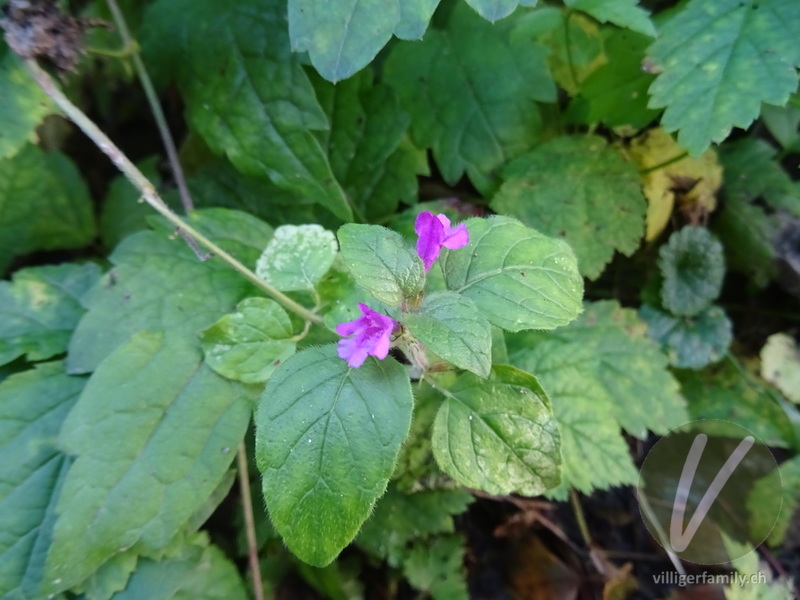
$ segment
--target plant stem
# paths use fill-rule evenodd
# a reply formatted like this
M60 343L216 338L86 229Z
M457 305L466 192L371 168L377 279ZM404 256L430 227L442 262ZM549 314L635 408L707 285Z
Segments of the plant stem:
M242 505L244 516L249 560L255 600L264 600L264 595L259 562L252 503L245 443L241 442L237 451L238 478L242 500Z
M688 156L688 152L684 151L678 155L671 158L662 162L651 167L646 168L639 171L640 175L644 175L654 171L658 170L675 163L680 161Z
M577 524L583 539L587 547L591 547L592 541L583 510L576 491L572 488L570 488L569 493L571 503L576 519Z
M200 244L222 259L261 290L284 307L306 320L318 324L323 324L322 318L299 304L261 279L253 272L232 256L192 227L177 215L173 213L160 197L154 186L114 143L100 130L94 122L67 98L55 84L51 77L32 59L24 59L27 69L43 90L75 125L79 127L116 166L141 193L145 201L179 230L189 235Z
M123 14L115 0L106 0L125 48L132 48L131 57L135 70L143 88L167 153L168 158L179 192L185 212L188 212L194 208L192 200L187 186L174 141L170 132L162 109L154 87L140 55L138 44L133 40Z

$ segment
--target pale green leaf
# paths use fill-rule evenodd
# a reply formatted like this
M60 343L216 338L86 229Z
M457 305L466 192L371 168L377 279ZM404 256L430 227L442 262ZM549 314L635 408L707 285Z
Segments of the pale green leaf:
M455 183L466 173L479 190L489 190L496 184L495 170L511 158L528 150L539 141L542 122L535 101L551 102L555 101L555 88L546 65L544 48L530 40L510 41L509 26L501 24L493 26L478 16L462 1L453 7L445 29L430 29L422 42L400 42L393 47L384 69L385 80L395 88L403 107L412 114L412 136L419 147L431 147L438 167L447 183Z
M797 35L800 30L800 4L793 0L690 0L662 29L648 53L651 61L661 72L650 88L650 108L666 108L660 125L669 132L678 131L678 142L693 155L699 155L713 142L722 142L730 133L732 127L746 128L758 117L762 102L783 106L797 88L800 57Z
M139 552L136 547L117 554L104 563L81 584L73 588L71 592L80 594L88 600L110 600L119 592L126 588L129 580L139 561Z
M352 212L342 189L334 177L324 152L313 132L328 129L328 122L317 101L312 87L302 68L300 58L291 52L286 22L286 3L278 0L243 0L230 4L221 4L214 0L159 0L148 11L143 41L144 49L161 65L172 65L172 73L177 74L190 123L215 153L226 155L242 173L269 178L280 187L316 201L343 220L351 219Z
M84 311L80 300L101 276L101 269L91 262L83 265L67 264L56 266L35 267L16 271L11 282L0 282L0 365L5 364L22 355L26 355L29 362L43 360L66 351L70 337Z
M413 402L409 381L402 366L391 358L379 361L371 356L359 369L352 369L338 356L334 344L305 350L294 355L281 365L268 381L256 415L256 459L262 478L263 491L270 517L289 549L305 562L317 566L329 564L353 538L369 515L376 500L383 494L410 426Z
M574 10L579 10L588 14L601 23L610 23L655 38L656 30L646 10L638 5L638 0L566 0L565 4Z
M800 403L800 354L795 340L792 336L782 333L777 333L770 336L761 350L761 374L763 378L777 387L787 398L796 403Z
M424 265L415 252L398 233L377 225L346 224L338 230L338 236L342 256L347 267L358 285L368 291L377 299L391 306L399 306L404 299L414 297L422 291L425 281Z
M0 274L6 269L14 256L20 256L33 251L77 248L90 243L95 234L95 223L88 189L76 167L66 156L58 153L45 153L36 146L27 145L11 158L0 159L0 258Z
M239 304L235 312L224 316L217 323L201 332L200 336L207 364L222 376L248 383L257 383L266 381L279 364L294 353L296 344L293 338L292 324L286 311L274 301L264 298L247 298Z
M668 242L659 249L659 265L663 278L661 298L664 307L676 315L693 316L704 310L716 299L720 292L725 273L724 251L721 243L706 229L701 227L687 226L671 235Z
M403 0L399 2L400 14L400 18L394 29L394 34L399 38L406 40L417 40L422 38L428 26L428 24L440 0Z
M277 228L273 236L256 263L256 273L258 277L280 291L311 291L332 265L338 250L336 239L333 233L316 224L307 225L285 225Z
M65 375L61 362L36 365L35 369L11 376L0 384L0 460L4 466L0 478L0 597L18 600L39 600L44 597L41 588L43 582L45 554L51 542L56 503L71 460L56 449L55 442L61 425L83 389L86 379Z
M567 244L561 240L548 237L509 217L496 216L485 219L475 218L466 221L471 241L466 247L453 251L443 250L440 260L448 288L472 300L491 323L510 331L529 329L550 329L568 323L580 313L583 290L583 281L578 272L575 257Z
M518 0L466 0L467 3L480 15L485 19L492 22L505 17L511 14L516 9L519 4L528 5L531 3L521 2Z
M711 306L690 317L673 315L651 305L643 304L639 311L640 316L648 325L648 336L661 345L671 364L678 368L700 369L723 358L732 343L732 325L724 310L717 306Z
M492 338L491 325L481 314L477 307L469 298L450 292L438 292L426 296L420 308L407 313L404 318L404 322L414 337L424 344L431 352L459 368L469 370L482 377L488 376L491 368L492 360Z
M508 494L514 492L530 496L538 495L559 483L561 459L560 438L547 396L534 376L510 366L496 365L488 379L481 379L470 373L463 374L448 390L441 389L445 397L434 423L432 441L434 455L442 470L465 486L480 489L493 494Z
M416 540L411 546L408 557L403 566L403 571L410 584L416 588L429 593L433 600L468 600L470 597L467 586L467 577L465 565L466 541L461 534L451 534L436 537L429 541Z
M768 540L770 546L779 546L784 542L789 530L790 525L800 504L800 457L796 456L784 462L778 468L757 482L747 500L752 520L751 531L766 531L771 530ZM762 507L772 505L770 496L774 494L776 489L780 489L782 500L781 510L776 523L774 511L764 511Z
M596 136L562 136L541 145L510 163L503 171L504 183L490 203L497 212L514 216L545 234L564 238L574 250L582 274L596 280L617 250L629 257L636 251L644 234L647 203L642 193L637 168L624 159L618 150L609 147L603 139Z
M47 560L46 579L50 593L68 589L86 578L109 558L135 544L144 551L157 552L171 540L210 496L226 473L250 419L250 406L239 386L218 376L207 367L192 340L176 334L139 333L103 360L61 429L60 444L66 452L77 457L65 481L57 509L59 516Z

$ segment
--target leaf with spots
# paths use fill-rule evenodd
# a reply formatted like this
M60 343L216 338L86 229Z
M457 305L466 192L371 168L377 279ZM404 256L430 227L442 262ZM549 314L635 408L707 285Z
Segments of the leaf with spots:
M277 228L272 238L256 263L256 274L263 280L280 291L311 291L332 265L338 250L336 239L333 233L316 224L294 226L286 225Z

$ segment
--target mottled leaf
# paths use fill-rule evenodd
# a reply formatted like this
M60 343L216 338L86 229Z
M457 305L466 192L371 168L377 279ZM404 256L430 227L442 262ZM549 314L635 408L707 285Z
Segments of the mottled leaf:
M338 250L336 239L333 233L316 224L308 225L285 225L277 228L274 234L256 263L256 275L267 283L280 291L311 291L332 265Z

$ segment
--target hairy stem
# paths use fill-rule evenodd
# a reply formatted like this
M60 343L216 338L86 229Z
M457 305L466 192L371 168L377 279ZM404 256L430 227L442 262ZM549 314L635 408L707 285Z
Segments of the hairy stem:
M238 477L245 523L249 561L254 591L254 600L264 600L264 595L259 562L250 486L245 443L241 442L238 448L237 455Z
M116 166L141 193L145 201L179 230L190 236L198 243L226 262L262 291L287 309L308 321L318 324L323 324L322 318L299 304L261 279L253 272L232 256L192 227L169 209L159 195L155 187L127 157L97 126L94 122L67 98L55 84L51 77L32 59L25 59L25 64L30 73L44 91L75 125L79 127Z

